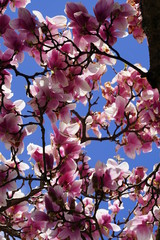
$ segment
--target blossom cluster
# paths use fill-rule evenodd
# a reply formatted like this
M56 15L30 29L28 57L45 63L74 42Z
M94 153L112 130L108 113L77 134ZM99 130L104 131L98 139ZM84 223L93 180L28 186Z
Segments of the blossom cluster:
M135 158L136 154L140 154L141 150L145 153L152 151L152 144L154 141L159 148L159 134L160 130L159 119L159 112L160 108L159 97L159 93L157 89L152 89L146 79L141 77L139 73L131 68L128 68L128 70L123 70L116 75L111 84L107 82L103 88L102 86L102 91L103 95L106 100L106 104L104 108L105 113L109 122L113 120L120 130L116 135L124 132L120 145L124 147L125 153L131 158ZM117 83L115 87L111 86ZM123 130L127 128L127 132Z
M133 37L139 42L137 43L142 43L143 41L146 37L145 33L142 27L142 16L140 8L140 0L128 0L127 2L133 7L136 13L135 12L134 16L129 16L128 19L128 30L130 34L133 34Z
M0 10L1 14L4 14L5 10L6 11L8 3L10 8L13 12L16 11L16 8L20 8L23 7L23 8L27 6L27 4L28 4L32 1L28 0L20 0L22 1L18 0L1 0L0 5Z
M11 151L11 158L7 159L0 153L0 239L37 239L72 240L91 239L97 240L106 238L111 239L118 239L153 240L160 232L154 233L154 227L158 227L160 219L160 199L159 195L160 181L160 164L154 165L152 173L147 174L147 169L143 165L130 170L128 163L119 157L115 159L109 158L105 164L99 160L92 169L89 164L90 157L86 153L87 145L94 141L111 141L116 143L116 152L121 147L129 158L135 158L137 154L151 152L153 142L159 148L160 123L159 119L160 113L159 93L157 89L152 89L146 78L146 70L137 64L127 63L131 66L122 70L110 81L103 83L107 67L116 65L117 60L124 61L113 47L118 39L128 35L127 29L140 43L145 38L141 26L141 19L139 1L128 1L124 4L117 3L112 0L99 0L93 9L94 15L91 15L83 4L71 2L67 3L65 9L66 16L45 17L38 11L29 12L26 7L30 0L2 0L0 4L0 35L3 43L6 48L4 52L0 51L0 139L5 145L6 149ZM12 101L12 81L17 75L26 80L26 95L29 99L26 105L23 100ZM19 66L23 61L26 53L34 59L40 70L31 75L21 72ZM29 156L30 166L27 161L20 160L24 147L25 138L37 129L41 132L40 138L41 143L35 144L32 139L26 148ZM133 210L122 220L123 209L125 209L125 198L134 204ZM46 116L51 124L50 144L46 145ZM5 12L8 4L13 12L17 8L18 17L12 20ZM102 95L104 104L103 109L99 111L99 97L95 99L94 94L98 92ZM82 114L79 110L79 103L87 110ZM67 24L67 16L71 22Z

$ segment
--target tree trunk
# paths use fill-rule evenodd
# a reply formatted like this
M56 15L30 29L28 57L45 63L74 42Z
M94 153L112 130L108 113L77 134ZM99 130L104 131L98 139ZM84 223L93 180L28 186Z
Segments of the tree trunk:
M160 0L141 0L141 7L143 22L142 21L143 28L145 32L148 39L149 48L150 62L150 68L148 72L147 77L149 82L153 88L158 88L159 92L160 90Z

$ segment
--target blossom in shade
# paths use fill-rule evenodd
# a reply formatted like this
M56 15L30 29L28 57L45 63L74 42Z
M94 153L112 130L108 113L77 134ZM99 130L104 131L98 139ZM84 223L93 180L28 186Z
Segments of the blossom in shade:
M106 19L108 17L110 17L110 15L113 9L114 5L114 1L112 0L99 0L95 6L94 9L94 13L98 22L102 24Z

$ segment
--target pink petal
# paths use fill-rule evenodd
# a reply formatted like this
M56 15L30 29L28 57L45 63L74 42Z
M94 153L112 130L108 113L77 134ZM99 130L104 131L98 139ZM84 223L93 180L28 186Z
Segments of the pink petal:
M35 211L32 216L32 219L35 221L49 221L49 218L47 214L41 211Z

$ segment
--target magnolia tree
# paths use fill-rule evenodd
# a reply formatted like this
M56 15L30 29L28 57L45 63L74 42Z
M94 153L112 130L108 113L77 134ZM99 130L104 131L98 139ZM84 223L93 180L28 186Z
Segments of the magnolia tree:
M109 159L105 162L97 161L94 168L90 167L90 158L87 154L87 145L95 141L115 142L116 151L123 147L125 153L129 158L133 158L142 152L146 153L151 151L153 141L159 148L160 118L160 110L159 93L157 89L153 89L147 80L146 70L139 65L131 63L121 57L114 47L118 38L127 36L127 30L140 43L144 41L145 35L141 26L142 19L138 0L129 0L124 4L120 4L111 0L99 0L93 10L94 14L90 15L85 6L80 3L68 2L65 7L65 16L43 17L42 13L37 11L29 12L26 7L30 0L0 0L0 29L1 41L4 51L0 51L0 139L10 153L10 160L0 154L0 239L26 239L79 240L118 239L125 240L129 239L142 240L159 239L160 203L159 191L160 183L160 164L155 164L151 173L147 174L147 169L142 166L129 170L129 164L121 159L118 154L117 159ZM12 101L12 83L17 76L24 79L26 85L24 93L28 99L26 103L22 100ZM108 65L113 68L117 61L125 62L125 68L118 72L112 80L102 83L101 78L105 73ZM37 71L31 75L27 72L22 72L19 67L27 53L39 67ZM104 104L102 111L95 110L95 104L98 110L99 98L95 97L97 91L101 92ZM50 144L46 145L46 121L50 123L52 130L50 134ZM122 217L125 200L132 202L133 208ZM39 145L35 145L33 135L40 131ZM14 20L8 16L9 8L13 11L17 9ZM30 156L26 156L27 161L23 161L21 155L25 148ZM77 103L84 104L86 111L82 115ZM28 146L24 145L25 138L30 142Z

